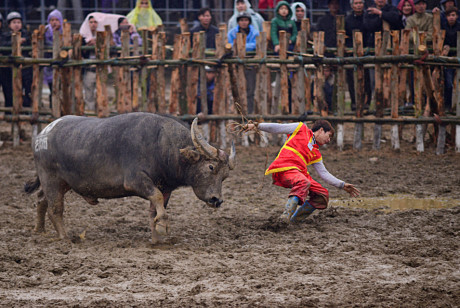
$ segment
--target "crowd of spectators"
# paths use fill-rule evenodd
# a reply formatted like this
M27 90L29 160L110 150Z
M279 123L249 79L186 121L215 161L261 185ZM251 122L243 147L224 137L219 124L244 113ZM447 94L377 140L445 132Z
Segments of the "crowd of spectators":
M455 48L457 41L457 31L460 31L460 19L455 0L432 1L428 0L351 0L347 1L331 0L319 1L327 5L327 11L311 27L311 31L325 31L324 42L326 47L337 47L336 22L336 15L345 15L346 47L353 47L353 31L358 30L363 34L363 47L374 47L375 33L383 30L383 21L387 22L391 30L409 29L417 27L419 31L425 31L428 42L432 39L433 25L433 12L441 11L441 27L446 31L444 45ZM151 0L137 0L135 7L127 16L102 13L92 13L87 15L79 31L83 35L85 45L95 46L96 31L102 31L108 23L113 31L113 45L121 46L121 30L129 30L131 45L136 39L142 45L138 31L144 29L152 30L162 25L162 20L153 8ZM268 0L259 2L259 8L274 8L270 36L274 55L280 51L279 32L286 31L288 38L288 50L293 51L302 21L306 17L311 5L310 1L285 1ZM263 29L264 18L254 10L248 0L234 0L234 13L228 21L228 42L233 44L238 33L244 33L246 38L246 50L250 52L256 50L256 38ZM21 13L10 11L5 20L0 14L0 46L11 46L11 37L13 32L21 32L22 45L30 45L30 35L23 27ZM220 30L213 24L212 11L208 8L201 8L197 15L197 21L190 30L192 34L196 32L204 31L206 35L206 48L215 48L215 36ZM87 109L94 110L96 105L95 98L95 67L85 68L84 83L84 97ZM54 31L62 32L63 16L57 9L48 14L45 37L45 46L52 46ZM3 90L6 107L12 107L12 70L8 67L0 67L0 84ZM249 66L245 72L247 81L248 111L254 112L254 95L256 71ZM444 97L446 109L452 108L452 94L455 69L444 69L445 86ZM373 94L374 82L374 69L365 69L365 108L369 108ZM30 106L31 73L29 68L22 68L23 84L23 106ZM333 68L329 67L325 69L331 76L325 84L327 106L332 107L333 91ZM356 106L354 86L353 70L348 70L346 74L352 109ZM52 90L52 68L44 68L44 81ZM407 98L407 104L413 104L413 76L410 77L408 86L411 90ZM83 57L95 59L95 52L87 52ZM214 78L215 73L208 70L209 79ZM208 85L214 87L213 80L208 80ZM334 53L327 53L326 56L334 56ZM434 8L427 10L427 5Z

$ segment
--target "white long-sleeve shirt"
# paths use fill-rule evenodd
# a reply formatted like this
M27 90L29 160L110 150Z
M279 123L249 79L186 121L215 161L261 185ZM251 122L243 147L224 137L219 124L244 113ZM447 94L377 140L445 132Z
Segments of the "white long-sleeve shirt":
M263 131L271 133L286 134L292 134L298 126L299 122L294 123L283 124L273 123L259 123L258 128ZM318 174L321 178L323 180L327 183L338 188L344 188L345 182L337 178L330 173L326 168L322 160L321 161L312 164L312 165ZM310 145L316 144L316 140L313 138Z

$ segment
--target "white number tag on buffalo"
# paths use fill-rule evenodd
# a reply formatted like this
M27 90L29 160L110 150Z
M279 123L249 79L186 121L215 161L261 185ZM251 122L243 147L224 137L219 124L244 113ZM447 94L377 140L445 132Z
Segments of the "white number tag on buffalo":
M36 138L34 150L37 152L41 150L46 150L48 149L47 144L47 138L49 133L53 128L56 124L62 120L62 118L59 118L48 125L44 128Z

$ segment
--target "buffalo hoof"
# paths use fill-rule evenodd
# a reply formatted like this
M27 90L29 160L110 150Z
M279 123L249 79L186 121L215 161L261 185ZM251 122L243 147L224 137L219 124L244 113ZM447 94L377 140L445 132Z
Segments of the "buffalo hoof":
M169 234L169 222L165 220L160 220L162 221L157 222L155 228L156 232L160 235L165 235Z

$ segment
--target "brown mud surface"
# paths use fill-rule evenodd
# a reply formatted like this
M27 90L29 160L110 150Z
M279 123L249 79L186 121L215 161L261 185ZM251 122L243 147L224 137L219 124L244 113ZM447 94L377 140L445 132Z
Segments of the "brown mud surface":
M436 156L432 147L417 155L413 145L403 140L401 152L395 153L387 141L380 152L371 151L371 142L366 142L362 151L357 153L348 147L339 153L333 144L322 150L325 163L331 173L358 186L364 197L383 197L396 194L412 195L416 197L448 200L441 209L387 211L385 206L375 209L366 208L365 201L359 203L349 198L345 192L329 187L333 205L323 211L317 211L303 223L286 225L277 222L289 191L272 185L270 179L262 177L267 154L271 162L280 147L258 148L237 148L238 165L224 184L224 203L220 209L210 209L197 199L190 188L182 188L173 193L167 210L170 218L171 232L163 244L152 247L149 242L148 203L138 197L101 201L97 206L89 205L75 193L66 194L65 222L72 242L55 240L56 234L47 217L47 234L37 234L32 231L34 225L36 194L28 196L22 192L24 182L34 177L34 166L29 140L16 149L7 141L0 148L0 306L9 307L65 306L80 307L164 307L217 306L244 307L458 307L460 302L460 156L450 149L447 155Z

